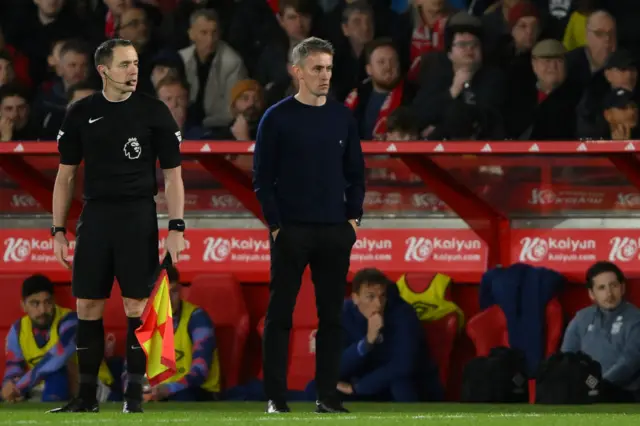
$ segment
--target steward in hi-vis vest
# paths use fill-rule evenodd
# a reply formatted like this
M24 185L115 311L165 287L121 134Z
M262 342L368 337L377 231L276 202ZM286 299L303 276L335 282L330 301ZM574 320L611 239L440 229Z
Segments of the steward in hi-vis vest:
M172 266L167 268L167 273L170 284L170 295L173 313L174 337L177 373L173 376L148 391L144 398L148 400L198 401L215 400L221 388L221 377L218 353L213 323L207 313L201 308L182 299L181 291L183 286L179 281L179 272Z
M14 323L9 332L6 343L6 362L2 388L2 400L15 402L26 399L48 401L60 401L67 400L72 396L71 387L77 382L71 378L77 375L77 367L75 337L78 319L75 311L54 304L53 284L46 276L34 275L25 280L22 287L22 306L26 315ZM99 379L105 387L113 384L113 377L104 361L100 368ZM109 392L103 392L105 399Z

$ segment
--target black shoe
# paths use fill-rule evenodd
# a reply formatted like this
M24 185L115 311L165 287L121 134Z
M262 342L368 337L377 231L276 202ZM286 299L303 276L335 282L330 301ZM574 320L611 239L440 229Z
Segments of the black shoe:
M79 398L73 398L70 402L63 406L47 411L47 413L79 413L81 412L88 413L86 412L95 413L99 412L99 406L97 401L86 402Z
M142 401L129 400L124 402L122 413L143 413L142 405Z
M316 408L315 413L349 413L349 411L343 406L341 402L328 402L316 401Z
M286 402L282 401L279 401L269 400L267 404L266 413L288 413L291 411Z

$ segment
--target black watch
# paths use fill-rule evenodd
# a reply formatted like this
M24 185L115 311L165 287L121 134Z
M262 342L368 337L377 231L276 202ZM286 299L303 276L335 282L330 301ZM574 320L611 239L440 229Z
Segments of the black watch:
M350 219L350 220L354 220L357 226L359 227L361 224L361 217L359 218Z
M170 219L168 225L168 229L169 231L173 231L184 232L186 227L185 223L183 219Z
M55 236L58 232L63 232L61 233L66 234L66 228L64 227L55 226L51 226L51 236Z

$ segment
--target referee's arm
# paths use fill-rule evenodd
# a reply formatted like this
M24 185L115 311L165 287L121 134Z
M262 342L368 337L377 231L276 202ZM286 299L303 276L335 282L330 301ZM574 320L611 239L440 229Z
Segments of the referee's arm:
M163 170L165 186L165 197L167 201L169 219L182 219L184 215L184 186L181 171L181 161L180 144L182 140L182 136L179 127L172 116L167 106L161 102L157 102L158 110L156 114L152 114L153 119L152 134L152 140L160 162L160 166Z
M79 166L82 161L83 157L82 143L80 133L81 121L81 112L77 105L74 105L69 108L57 137L58 150L60 157L59 166L54 186L53 195L53 226L60 227L65 227L69 210L74 192L76 173Z
M349 128L347 146L344 153L343 164L343 171L347 186L345 191L346 205L347 219L358 219L362 217L363 213L363 204L365 196L365 165L357 123L354 117L350 115L349 120Z

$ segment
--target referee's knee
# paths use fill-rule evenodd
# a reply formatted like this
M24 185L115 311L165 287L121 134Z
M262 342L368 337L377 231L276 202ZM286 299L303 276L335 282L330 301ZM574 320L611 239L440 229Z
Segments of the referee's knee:
M105 301L105 299L84 299L78 298L76 302L77 314L79 319L89 321L101 319L103 316Z
M127 317L133 318L137 318L141 316L143 312L146 305L147 299L141 299L123 298L124 308Z

